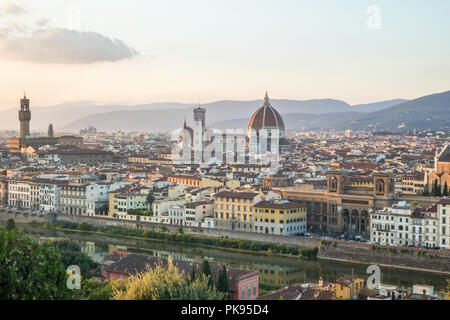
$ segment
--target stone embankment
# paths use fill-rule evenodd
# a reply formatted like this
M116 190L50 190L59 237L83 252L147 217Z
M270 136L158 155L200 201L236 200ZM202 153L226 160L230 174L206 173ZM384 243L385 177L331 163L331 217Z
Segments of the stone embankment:
M428 271L436 271L450 274L450 252L445 250L432 250L396 247L384 246L376 246L362 243L338 241L323 241L319 249L318 257L325 259L366 263L380 265L391 266L409 269Z
M226 237L233 239L279 244L298 247L303 249L308 248L319 247L318 257L324 259L365 263L427 271L436 271L450 274L450 250L433 250L380 246L376 246L365 243L356 242L320 240L307 237L281 236L236 231L183 226L183 233L216 237ZM79 223L84 222L96 226L114 226L133 229L140 228L144 230L153 230L157 231L163 228L169 232L179 232L179 226L144 222L128 221L106 218L56 214L55 220ZM42 222L49 222L49 217L27 212L0 211L0 221L5 221L12 217L18 223Z
M192 234L216 237L227 237L231 239L245 240L252 241L279 244L293 246L304 249L314 248L319 246L320 240L307 237L270 235L246 232L227 230L182 226L184 234ZM66 215L58 214L55 220L79 223L83 222L97 226L113 226L136 229L138 226L144 230L153 230L157 231L163 228L169 232L178 232L180 227L175 225L130 221L106 218L81 216Z

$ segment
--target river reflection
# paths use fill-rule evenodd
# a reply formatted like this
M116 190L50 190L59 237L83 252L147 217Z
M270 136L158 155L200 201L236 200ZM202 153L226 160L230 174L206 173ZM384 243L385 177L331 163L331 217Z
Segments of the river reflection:
M325 281L333 282L338 278L345 275L353 275L367 278L366 270L368 265L362 264L330 261L319 259L313 261L287 257L271 256L263 254L243 253L189 245L189 244L147 240L140 240L84 233L50 230L28 225L17 225L31 236L40 241L46 241L57 238L65 238L79 243L85 253L95 261L101 264L105 255L117 251L126 251L150 255L165 258L171 257L176 260L183 260L200 263L205 259L212 263L247 269L259 270L260 274L261 284L273 287L280 287L299 282L317 282L321 275ZM446 285L446 276L442 274L405 270L393 268L382 267L382 282L396 285L403 289L411 288L415 284L425 284L435 286L435 290L442 290Z

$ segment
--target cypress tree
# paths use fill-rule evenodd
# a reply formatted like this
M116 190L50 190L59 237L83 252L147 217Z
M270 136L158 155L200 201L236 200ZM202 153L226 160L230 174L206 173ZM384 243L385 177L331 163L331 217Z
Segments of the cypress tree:
M438 186L437 179L435 179L433 184L432 191L432 196L437 196L437 194L438 190L437 192Z
M218 292L222 292L227 294L228 296L229 292L229 284L227 272L225 265L223 265L223 267L221 271L219 273L217 280L216 289Z
M448 196L448 189L447 180L444 184L443 195L444 196Z
M429 192L428 183L424 185L424 189L423 194L425 196L429 196Z
M192 282L194 282L196 277L195 276L195 264L193 264L192 273L191 271L190 280Z
M209 263L207 260L204 260L202 264L201 271L200 273L204 274L208 279L208 284L211 288L213 285L211 270Z

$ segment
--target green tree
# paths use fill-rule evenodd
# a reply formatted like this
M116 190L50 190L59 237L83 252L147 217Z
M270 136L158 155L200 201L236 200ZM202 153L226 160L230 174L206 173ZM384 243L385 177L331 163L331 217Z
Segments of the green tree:
M169 259L167 269L160 264L144 273L129 278L125 280L119 280L112 283L113 300L221 300L225 299L224 294L218 292L208 284L208 280L203 274L192 282L188 278L184 273L179 271L173 264L172 259Z
M48 300L65 299L69 297L69 293L66 282L67 278L66 270L60 260L60 255L50 243L41 244L31 239L20 230L15 229L8 231L0 231L0 300Z
M213 283L211 269L208 261L206 260L205 259L202 263L201 269L200 273L204 275L208 280L208 284L211 288L213 285Z
M227 272L225 265L224 265L222 269L219 273L217 280L216 286L216 290L225 294L228 296L230 292L229 283Z
M152 207L152 205L155 200L155 197L153 191L150 191L148 194L146 199L150 207L151 209Z
M80 267L81 275L83 279L87 279L91 277L90 270L97 268L99 265L93 261L91 258L81 251L81 246L77 243L72 241L66 240L58 241L53 243L55 247L60 254L61 258L61 261L66 268L72 265L76 265Z
M447 285L446 292L444 296L444 300L450 300L450 279L447 279Z
M435 179L433 184L432 191L432 196L438 196L438 183L437 179Z
M100 282L94 279L83 279L81 285L81 290L73 290L72 300L110 300L112 297L112 286L108 281Z
M196 277L195 264L193 264L193 266L190 276L190 281L193 282L195 281Z
M7 220L6 229L8 231L10 231L16 228L14 219L11 218Z
M425 184L424 187L423 195L426 196L428 196L429 195L428 184Z
M447 184L447 180L444 184L444 186L442 195L444 196L448 196L449 194L448 186Z

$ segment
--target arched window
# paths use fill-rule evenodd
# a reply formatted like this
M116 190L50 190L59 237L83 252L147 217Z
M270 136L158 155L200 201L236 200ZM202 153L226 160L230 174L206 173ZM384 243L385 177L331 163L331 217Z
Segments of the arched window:
M385 191L385 183L384 181L380 179L381 180L377 180L376 187L376 191L379 193L384 193Z

